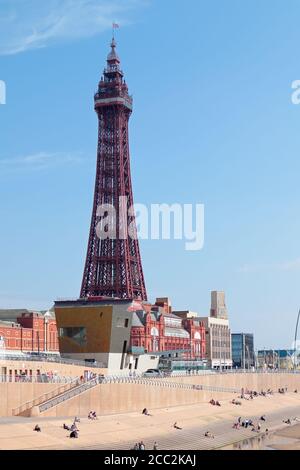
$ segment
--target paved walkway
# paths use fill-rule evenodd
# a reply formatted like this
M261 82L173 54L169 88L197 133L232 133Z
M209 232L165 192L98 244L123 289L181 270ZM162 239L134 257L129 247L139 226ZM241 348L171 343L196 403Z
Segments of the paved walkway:
M70 425L70 418L45 418L31 419L18 417L0 419L0 449L91 449L128 450L132 448L136 442L143 440L146 445L146 449L152 449L154 441L158 441L158 448L162 450L195 450L219 448L244 439L258 436L249 429L234 430L232 424L239 416L252 418L253 422L263 414L267 415L267 421L262 427L262 431L266 428L270 429L283 425L282 420L289 418L300 417L300 396L293 394L285 394L266 398L260 397L252 401L243 401L242 407L230 404L230 397L222 403L220 408L204 403L196 405L175 407L151 411L154 415L149 417L136 413L105 416L100 416L98 421L91 421L86 418L81 419L79 439L69 439L69 433L62 428L64 422ZM38 423L42 427L42 433L33 433L33 426ZM214 439L203 437L206 430L215 435ZM184 429L178 431L172 427L175 422Z

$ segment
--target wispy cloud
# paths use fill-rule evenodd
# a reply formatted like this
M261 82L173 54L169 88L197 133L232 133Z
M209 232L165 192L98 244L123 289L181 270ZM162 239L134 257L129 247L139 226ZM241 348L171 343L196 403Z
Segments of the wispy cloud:
M296 259L284 262L278 263L253 264L246 264L236 270L240 273L257 273L261 272L280 271L289 271L300 270L300 258L296 258Z
M112 22L117 21L124 25L130 22L128 14L141 6L147 5L148 0L22 0L0 0L0 55L8 55L20 53L32 49L44 48L49 45L95 35L111 28Z
M12 158L0 158L0 170L9 170L36 169L34 170L45 169L54 166L60 165L80 163L84 158L82 154L77 152L72 153L60 152L40 152L34 154Z
M50 299L41 299L28 297L21 295L10 293L4 293L0 292L0 309L17 309L40 310L46 310L52 307L53 303Z

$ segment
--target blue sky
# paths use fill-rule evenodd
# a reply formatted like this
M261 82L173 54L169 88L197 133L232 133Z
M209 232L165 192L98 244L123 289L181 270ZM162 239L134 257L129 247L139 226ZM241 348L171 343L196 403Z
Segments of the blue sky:
M0 0L0 78L7 84L7 104L0 107L0 211L1 217L0 248L0 307L47 308L55 298L79 296L90 221L94 181L97 135L97 120L93 108L93 95L105 63L113 20L119 22L118 49L130 91L134 96L134 112L130 125L132 167L135 201L141 203L204 203L206 212L204 250L197 252L186 252L182 241L142 241L141 248L149 297L170 296L176 309L192 309L204 316L209 311L210 289L225 290L232 331L254 332L257 347L291 347L299 305L300 259L299 123L300 107L291 103L291 82L300 78L298 46L300 40L299 19L300 5L298 0L186 0L48 0Z

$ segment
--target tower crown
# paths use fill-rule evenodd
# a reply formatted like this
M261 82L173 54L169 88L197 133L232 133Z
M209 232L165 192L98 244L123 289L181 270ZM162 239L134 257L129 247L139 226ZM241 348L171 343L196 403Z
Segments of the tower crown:
M107 58L107 66L104 71L98 86L98 91L95 95L95 109L97 111L104 106L109 106L113 104L119 105L123 105L132 112L132 98L129 94L127 85L124 79L124 75L120 67L120 59L116 51L117 44L113 36L110 46L111 46L111 50Z

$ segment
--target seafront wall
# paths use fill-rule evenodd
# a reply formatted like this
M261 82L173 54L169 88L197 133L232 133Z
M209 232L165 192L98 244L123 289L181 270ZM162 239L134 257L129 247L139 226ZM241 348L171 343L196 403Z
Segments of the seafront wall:
M222 401L231 399L239 394L210 390L191 390L178 387L168 387L168 383L204 385L213 389L213 387L235 388L239 390L243 388L259 391L270 388L277 392L278 388L287 387L290 392L297 388L300 394L300 374L238 374L219 374L199 376L178 377L163 379L165 386L147 384L119 383L102 384L49 410L41 415L54 417L73 416L87 416L90 410L94 410L100 415L140 411L145 407L151 410L168 407L189 405L208 401L212 398Z
M28 383L0 383L0 417L12 416L12 410L36 398L57 388L60 384Z
M174 387L136 384L128 383L112 383L100 385L79 396L73 398L43 413L42 416L57 417L87 416L91 410L95 410L98 415L102 415L124 413L136 411L140 412L146 407L149 411L156 409L184 405L189 405L209 401L212 395L211 392L192 390ZM230 396L228 393L214 393L213 395L216 399L220 400Z
M145 407L150 410L175 406L181 406L199 403L208 401L212 398L220 400L228 400L238 395L231 392L214 391L212 387L220 387L241 390L241 388L259 391L270 388L276 391L280 387L287 387L289 391L300 390L300 374L274 373L238 373L220 374L179 377L161 379L164 385L159 385L136 383L113 383L101 384L45 412L42 416L86 416L90 410L95 410L100 415L140 411ZM36 398L57 388L60 384L38 383L0 383L0 416L12 416L12 410ZM175 384L187 384L202 385L212 390L200 390L181 388Z

